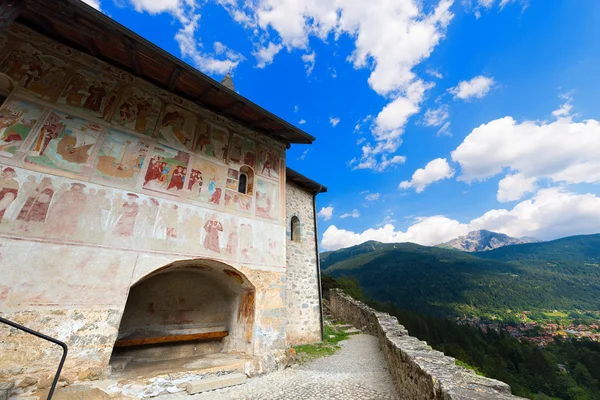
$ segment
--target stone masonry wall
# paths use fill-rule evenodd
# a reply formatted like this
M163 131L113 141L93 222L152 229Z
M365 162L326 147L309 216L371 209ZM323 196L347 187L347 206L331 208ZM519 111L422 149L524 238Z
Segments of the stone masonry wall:
M466 368L455 365L455 359L433 349L424 342L408 335L408 331L393 317L386 313L378 312L362 303L355 300L338 289L332 289L330 293L330 303L331 311L335 317L352 324L364 332L378 337L389 370L400 398L411 400L421 399L444 400L472 399L477 400L502 399L520 399L511 394L510 387L505 383L492 379L479 376Z
M288 344L293 345L317 342L321 340L321 332L319 294L315 240L316 228L314 223L313 204L313 194L292 183L288 182L286 186L286 218L287 224L286 233L287 237L286 252L287 269L286 274L287 282L286 297L287 319L286 333ZM296 241L291 241L291 219L295 216L300 220L300 238Z

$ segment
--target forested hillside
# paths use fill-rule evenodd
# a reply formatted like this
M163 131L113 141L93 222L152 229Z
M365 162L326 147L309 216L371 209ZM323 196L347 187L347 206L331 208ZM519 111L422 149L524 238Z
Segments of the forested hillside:
M457 315L508 314L523 310L600 310L600 234L567 238L550 242L514 245L480 253L463 253L458 251L407 243L385 244L370 241L350 248L322 254L322 271L334 277L346 275L357 278L366 295L378 301L395 303L398 307L439 316Z

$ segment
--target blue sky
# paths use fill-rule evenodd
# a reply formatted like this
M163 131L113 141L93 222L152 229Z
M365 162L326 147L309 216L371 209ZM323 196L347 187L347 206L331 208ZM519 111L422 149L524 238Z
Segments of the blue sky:
M288 152L288 166L327 186L329 192L318 196L321 247L326 250L349 246L366 240L407 241L433 245L477 229L489 229L513 235L550 239L574 234L600 232L600 81L597 76L600 67L600 2L593 0L564 1L554 0L232 0L86 0L127 27L218 80L231 68L237 92L317 137L312 146L294 145Z

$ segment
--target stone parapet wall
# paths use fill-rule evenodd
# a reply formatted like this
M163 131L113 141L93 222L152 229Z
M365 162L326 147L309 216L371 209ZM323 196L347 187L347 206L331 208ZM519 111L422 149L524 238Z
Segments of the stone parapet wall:
M352 298L339 289L331 289L330 294L330 306L332 314L337 318L352 324L364 332L378 337L385 358L396 389L402 399L462 400L467 399L483 400L496 399L520 399L511 394L510 387L506 383L477 375L472 371L460 366L455 365L455 359L433 349L425 342L410 336L407 330L398 322L397 318L383 312L379 312Z

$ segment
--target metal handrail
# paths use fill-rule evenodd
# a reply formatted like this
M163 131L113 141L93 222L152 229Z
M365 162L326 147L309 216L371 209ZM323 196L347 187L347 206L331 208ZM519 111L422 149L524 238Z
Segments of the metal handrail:
M59 379L61 370L62 370L67 355L68 349L67 345L63 342L57 339L48 336L36 331L4 318L0 317L0 322L38 337L51 342L58 345L62 347L63 353L54 379L49 391L48 395L47 400L51 400L55 389Z

